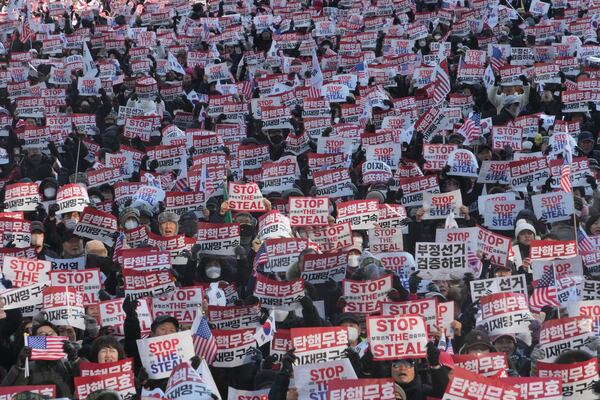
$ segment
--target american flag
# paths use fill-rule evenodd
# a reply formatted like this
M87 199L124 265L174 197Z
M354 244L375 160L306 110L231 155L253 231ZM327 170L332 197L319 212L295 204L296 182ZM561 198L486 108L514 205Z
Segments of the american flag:
M263 241L263 242L256 253L254 258L253 265L253 269L256 273L258 267L261 265L266 264L268 261L268 255L266 247L266 242Z
M27 5L27 9L25 18L22 23L22 30L21 41L24 42L28 41L33 39L35 35L32 29L31 30L31 25L33 22L31 18L30 10L30 6Z
M218 352L216 340L212 334L206 317L202 315L199 311L192 325L192 337L195 353L205 359L208 365L212 364L217 353Z
M368 83L369 78L368 73L368 68L367 63L363 61L363 62L356 64L356 65L353 69L353 71L357 72L357 76L359 81L362 84Z
M434 84L434 100L437 105L443 100L444 100L449 93L451 88L449 75L448 70L447 59L443 59L440 63L435 69L436 73Z
M125 241L125 237L124 232L120 231L116 240L115 241L112 258L113 263L117 263L118 261L118 257L121 250L123 249Z
M470 143L481 137L482 132L480 124L481 119L481 115L478 113L472 112L462 126L458 129L457 133L463 135L466 139L467 143Z
M541 278L534 283L534 288L530 300L530 306L533 312L539 312L543 307L548 305L551 306L558 307L559 303L557 297L557 292L555 276L553 267L544 272Z
M498 47L494 46L492 46L492 53L490 59L490 63L492 67L492 69L496 72L498 72L500 68L506 65L504 58L503 60L502 52Z
M32 348L31 355L31 360L62 360L66 355L63 351L63 346L65 341L68 341L68 338L63 336L26 336L25 346Z
M594 246L586 232L580 227L579 227L577 231L577 238L579 254L586 254L590 253L594 251Z
M571 172L572 155L571 146L568 140L564 147L563 154L563 163L561 167L560 180L560 184L561 190L567 193L572 193L572 184L570 176Z

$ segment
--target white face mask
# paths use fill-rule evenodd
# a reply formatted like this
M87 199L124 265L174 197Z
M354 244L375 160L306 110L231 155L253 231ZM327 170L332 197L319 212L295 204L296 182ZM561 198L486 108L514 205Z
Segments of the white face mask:
M357 268L359 265L359 255L354 254L352 255L348 255L348 266L352 268Z
M125 228L129 230L134 229L138 227L138 222L135 220L127 220L124 225Z
M68 219L63 221L66 228L66 229L71 230L69 229L74 229L77 223L75 220L71 219Z
M219 266L211 266L206 269L206 274L209 279L216 279L220 277L221 273L221 267Z
M353 341L357 340L359 336L359 332L357 328L353 327L349 326L351 327L348 327L349 336L349 340L352 341Z
M48 198L54 198L56 194L56 188L52 187L46 187L43 192L45 197Z

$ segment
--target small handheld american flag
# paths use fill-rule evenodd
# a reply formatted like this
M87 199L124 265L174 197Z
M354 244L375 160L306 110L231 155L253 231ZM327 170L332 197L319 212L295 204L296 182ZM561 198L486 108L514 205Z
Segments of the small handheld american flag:
M64 341L68 341L68 338L63 336L26 336L24 345L31 348L31 360L58 360L63 359L66 355L63 350Z
M195 352L198 355L205 359L209 365L211 365L218 352L216 340L212 334L206 317L199 311L191 327L192 332L192 336Z

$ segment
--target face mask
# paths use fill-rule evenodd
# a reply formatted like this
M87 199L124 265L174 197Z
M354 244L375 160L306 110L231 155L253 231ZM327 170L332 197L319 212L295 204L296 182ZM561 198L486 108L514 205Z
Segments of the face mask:
M75 220L71 219L66 219L68 220L64 220L63 222L67 230L74 229L77 223Z
M352 268L357 268L359 265L359 255L349 255L348 258L348 266Z
M358 339L359 335L358 329L354 327L348 327L349 336L349 340L352 341L354 341Z
M135 220L127 220L124 225L125 228L129 230L134 229L138 227L138 222Z
M425 47L426 43L426 41L424 40L419 40L418 43L419 47Z
M206 268L206 274L209 279L216 279L220 277L221 273L221 267L219 266L210 266Z
M53 187L46 187L43 192L45 197L48 198L54 198L56 194L56 189Z
M281 310L275 310L275 321L277 322L281 322L285 320L287 318L289 311Z

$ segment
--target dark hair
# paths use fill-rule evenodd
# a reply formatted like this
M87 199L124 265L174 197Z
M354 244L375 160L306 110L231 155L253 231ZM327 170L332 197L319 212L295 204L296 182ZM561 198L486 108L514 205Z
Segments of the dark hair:
M586 352L581 350L567 350L558 356L555 361L555 364L569 364L582 362L590 360L592 356Z
M31 329L33 337L34 336L35 336L37 332L37 331L40 327L47 326L54 330L54 331L58 336L58 329L55 325L50 322L46 320L43 320L43 321L36 322L38 321L33 321Z
M94 362L98 362L98 354L101 349L106 348L113 348L117 350L118 354L118 359L121 360L125 358L125 355L123 347L119 341L115 337L108 335L98 337L94 340L91 346L90 355L90 361Z

